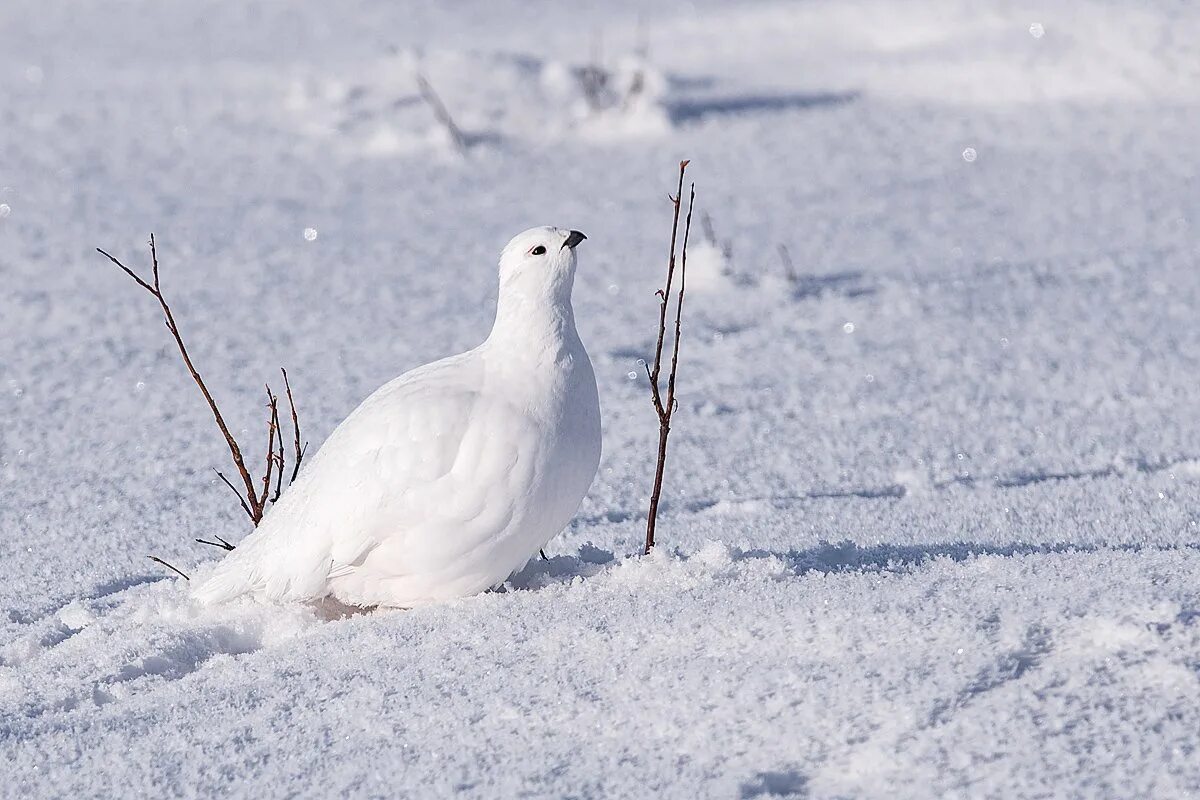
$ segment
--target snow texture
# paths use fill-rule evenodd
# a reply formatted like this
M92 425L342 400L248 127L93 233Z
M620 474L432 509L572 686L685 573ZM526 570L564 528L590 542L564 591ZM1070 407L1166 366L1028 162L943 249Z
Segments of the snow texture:
M1200 792L1200 404L1195 403L1199 348L1200 9L1185 3L1058 2L1034 10L1006 2L610 3L241 3L5 1L0 13L0 797L127 796L1190 797ZM496 251L513 232L543 221L588 233L574 298L579 327L597 370L606 440L599 476L571 526L502 589L445 605L364 614L243 602L202 609L146 553L190 569L218 555L192 539L246 534L245 518L210 471L228 456L148 297L91 249L98 245L140 266L154 230L169 297L200 366L244 441L263 431L262 382L286 364L314 445L376 387L411 367L478 344L492 323ZM697 282L686 309L683 369L656 554L638 558L657 428L641 363L651 353L676 161L687 157L709 225L695 230ZM417 72L432 85L460 130L457 141L419 95Z

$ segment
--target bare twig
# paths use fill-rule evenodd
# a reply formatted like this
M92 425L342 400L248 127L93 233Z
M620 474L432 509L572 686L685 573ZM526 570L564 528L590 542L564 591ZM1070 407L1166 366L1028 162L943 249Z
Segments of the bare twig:
M689 161L680 161L679 181L676 194L672 199L674 208L671 242L665 287L656 293L660 301L659 327L652 369L647 364L647 371L650 382L652 399L659 423L659 439L655 474L648 513L644 553L648 554L655 544L655 530L664 474L668 439L672 416L678 405L675 394L681 332L682 309L686 284L686 262L695 193L692 183L679 264L679 289L676 296L674 333L665 404L662 397L660 386L663 347L667 326L667 310L670 302L676 263L676 246L685 171Z
M427 79L421 72L417 72L415 76L419 92L422 98L431 109L436 119L448 132L457 151L461 154L465 154L467 150L466 140L461 130L456 124L446 107Z
M271 503L273 504L278 501L282 493L283 485L282 483L285 466L285 460L282 439L282 430L277 445L278 448L276 456L277 467L276 472L276 488L271 498Z
M192 361L170 307L162 293L154 235L151 234L149 242L152 259L153 284L148 283L120 261L102 249L97 250L128 275L140 286L154 296L163 312L166 324L175 341L186 367L202 393L229 448L232 459L245 486L247 503L251 518L256 525L262 517L262 504L258 502L253 482L237 442L230 432L212 395Z
M268 501L270 493L273 471L275 464L275 442L278 429L278 398L267 385L266 390L268 401L268 441L265 458L264 474L262 478L263 486L262 496L258 498L260 508L264 508Z
M289 404L294 434L294 449L295 459L292 473L289 480L289 484L295 481L297 476L308 444L301 445L301 431L296 408L286 369L281 367L287 397Z
M213 468L217 475L233 492L238 499L242 508L253 523L256 523L253 512L240 492L229 480L223 473Z
M181 570L162 559L152 555L146 556L151 560L170 569L182 577L186 580L190 581L190 577Z
M196 537L195 542L223 549L227 551L235 550L235 546L219 536L212 537L218 541L215 542Z
M686 270L687 248L690 232L695 192L693 182L690 192L688 212L685 223L685 232L681 250L679 290L676 297L677 299L674 334L670 373L668 377L668 386L666 408L666 420L668 430L671 417L677 405L675 397L675 391L681 333L681 317L686 285ZM662 445L665 452L666 438L664 434Z
M674 206L674 213L670 254L665 288L656 293L660 300L660 314L658 332L652 369L648 369L654 406L661 420L664 412L659 390L659 378L662 352L666 330L666 320L668 301L673 282L676 260L676 245L684 172L689 162L685 160L680 162L679 184L675 196L671 198Z
M282 493L286 459L285 446L278 408L279 397L267 387L269 415L268 420L268 444L260 494L248 469L239 444L230 431L208 387L191 358L171 308L162 291L155 239L152 233L149 243L152 261L152 279L147 281L115 257L102 249L97 250L158 301L167 328L174 340L189 373L200 390L226 442L244 489L240 489L219 470L214 470L223 483L237 496L239 505L256 527L263 517L267 504L277 501ZM287 373L283 372L295 438L295 463L290 480L295 480L307 446L301 444L299 420ZM221 544L197 539L201 543L233 549L232 545L219 537L215 537Z
M283 477L286 465L286 461L283 431L280 423L277 405L272 409L272 420L277 432L275 457L277 469L275 477L276 487L271 499L271 504L275 503L281 495L283 486Z

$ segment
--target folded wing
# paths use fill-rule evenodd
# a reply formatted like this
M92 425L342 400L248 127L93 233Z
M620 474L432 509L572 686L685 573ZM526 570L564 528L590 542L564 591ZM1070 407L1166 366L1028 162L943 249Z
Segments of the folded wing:
M422 367L391 382L368 398L335 430L308 467L258 527L194 593L210 603L249 593L283 601L323 597L340 585L339 598L353 602L375 582L438 575L502 534L513 518L514 499L531 478L524 466L534 463L532 450L538 439L520 410L484 395L469 354ZM510 433L500 437L488 435L500 428Z

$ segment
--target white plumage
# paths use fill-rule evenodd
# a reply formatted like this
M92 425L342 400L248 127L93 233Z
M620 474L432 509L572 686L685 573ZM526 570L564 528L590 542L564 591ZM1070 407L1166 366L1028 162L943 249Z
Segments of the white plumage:
M378 389L341 423L257 528L194 589L195 597L209 604L248 594L275 600L313 600L330 596L346 604L407 607L481 592L498 584L523 565L568 524L596 474L601 450L599 403L593 368L575 327L570 295L576 266L575 246L585 237L578 232L542 226L515 236L501 254L498 310L491 335L476 349L414 369Z

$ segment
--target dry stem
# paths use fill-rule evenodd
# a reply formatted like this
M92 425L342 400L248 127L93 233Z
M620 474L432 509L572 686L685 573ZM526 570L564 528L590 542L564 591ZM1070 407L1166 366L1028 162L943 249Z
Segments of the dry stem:
M301 466L308 444L301 445L301 431L296 408L286 369L281 367L281 371L285 385L286 393L289 404L294 436L294 449L295 459L292 473L289 480L289 484L295 481Z
M267 384L266 391L268 402L267 407L269 411L268 418L268 440L265 458L264 474L262 478L263 486L262 494L258 499L260 508L265 507L271 493L273 471L276 464L276 449L275 444L278 427L278 399ZM280 474L284 470L281 462L279 468ZM278 437L282 442L282 432Z
M182 577L186 580L190 581L190 577L184 572L163 559L152 555L148 555L147 558L168 568Z
M680 260L680 282L676 300L674 333L665 404L660 387L663 348L667 327L667 315L674 279L676 263L676 248L684 178L688 160L680 161L679 181L676 194L671 198L674 206L670 252L665 287L657 292L660 302L659 327L652 368L646 364L651 390L651 396L659 423L659 439L655 474L648 513L644 553L648 554L655 544L655 531L664 473L671 419L677 405L675 391L681 333L681 321L686 279L686 261L695 191L692 183Z
M235 549L235 546L219 536L214 535L215 542L199 538L194 539L195 542L223 549L227 551Z
M148 283L116 258L100 248L96 249L128 275L140 286L154 296L163 312L166 324L176 343L186 367L202 393L230 450L232 458L244 483L255 524L261 519L262 509L257 500L251 476L246 467L239 445L229 430L219 409L208 388L192 361L170 308L162 292L161 287L154 235L151 234L149 242L152 258L153 284Z

